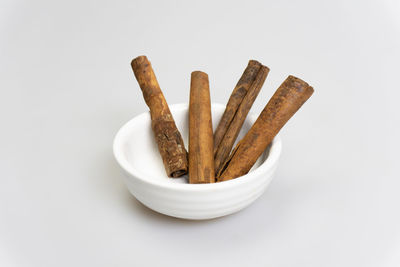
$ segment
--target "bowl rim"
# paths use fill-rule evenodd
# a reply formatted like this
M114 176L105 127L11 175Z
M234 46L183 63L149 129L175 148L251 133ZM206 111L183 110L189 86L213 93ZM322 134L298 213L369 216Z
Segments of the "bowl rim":
M133 125L144 120L148 120L150 118L149 111L146 111L134 117L127 122L119 129L114 138L113 145L113 153L116 160L120 167L132 177L152 186L171 189L189 191L202 191L217 190L228 187L237 186L244 183L248 183L255 179L260 175L272 171L278 160L279 159L282 147L282 143L279 134L273 139L267 159L263 162L254 170L242 176L226 181L213 183L203 184L175 183L171 183L167 181L155 179L150 179L152 176L132 167L124 156L121 148L124 140L124 133ZM177 104L169 105L171 112L175 112L189 109L187 103L181 103ZM249 119L251 123L255 122L258 116L249 112L247 119ZM218 103L211 103L212 109L216 107L225 109L225 105Z

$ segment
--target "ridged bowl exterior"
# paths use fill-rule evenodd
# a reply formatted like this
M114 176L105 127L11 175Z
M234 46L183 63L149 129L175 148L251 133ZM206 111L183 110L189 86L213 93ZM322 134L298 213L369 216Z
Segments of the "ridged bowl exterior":
M134 133L137 129L134 119L121 128L114 141L114 154L124 173L124 181L132 195L139 201L149 208L163 214L179 218L199 220L219 217L234 213L248 206L260 196L266 189L272 179L277 166L281 150L281 141L277 136L264 154L259 159L259 166L255 168L247 174L241 177L228 181L212 184L191 184L168 182L173 178L159 179L152 179L151 175L146 175L146 170L138 170L141 166L146 167L142 164L133 168L131 163L128 161L123 152L124 138L133 138ZM180 120L184 120L187 113L187 105L179 104L170 107L172 113L178 126L183 124ZM224 106L219 104L212 104L213 118L221 116L224 110ZM248 114L247 122L247 129L254 123L256 116ZM141 114L142 118L136 119L136 124L141 120L150 120L150 116ZM187 136L187 127L181 127L180 130L183 136ZM129 123L132 131L126 130L124 134L120 134ZM146 153L146 149L140 148L142 153Z

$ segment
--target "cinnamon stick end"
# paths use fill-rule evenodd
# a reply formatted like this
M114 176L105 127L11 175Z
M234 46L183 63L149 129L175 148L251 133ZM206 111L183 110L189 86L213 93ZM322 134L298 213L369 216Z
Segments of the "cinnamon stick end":
M270 70L269 67L268 67L264 65L262 65L262 70L266 73L268 74Z
M249 67L251 65L262 65L259 61L251 59L251 61L250 59L248 63Z
M292 75L289 75L287 79L284 81L286 82L288 87L294 88L296 89L298 93L304 93L310 96L314 93L314 89L306 82L301 79L296 77Z
M208 82L208 74L204 72L200 71L194 71L191 73L192 79L193 77L201 79L207 79Z
M187 174L187 170L185 169L183 170L179 170L171 173L170 176L173 178L177 178L182 176L186 174Z
M145 63L149 63L149 61L145 55L140 55L142 56L139 56L135 58L131 61L131 65L134 69L141 65L141 64Z

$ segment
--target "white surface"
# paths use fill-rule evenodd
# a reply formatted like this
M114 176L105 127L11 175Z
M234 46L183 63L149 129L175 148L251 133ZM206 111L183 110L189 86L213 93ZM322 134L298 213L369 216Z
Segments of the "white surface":
M400 266L400 226L399 121L400 4L398 0L354 1L191 1L107 1L33 1L1 0L0 5L0 242L0 266L227 266ZM281 161L275 176L266 193L250 207L234 215L205 222L190 222L159 215L142 206L131 196L122 182L119 168L113 158L111 146L114 135L121 125L146 109L140 90L130 68L130 59L145 53L152 62L159 81L170 104L188 102L191 71L198 69L209 73L212 102L225 103L250 58L257 59L272 68L251 112L259 113L273 92L289 74L299 76L314 86L316 92L281 132L283 147Z
M151 130L151 121L149 111L137 116L125 124L118 132L113 143L114 156L124 173L124 180L130 192L144 205L163 214L179 218L198 220L212 219L237 212L251 204L264 193L271 181L278 165L282 145L279 136L275 137L270 147L262 154L248 174L238 178L223 182L208 184L188 184L187 175L172 179L167 176L157 147L154 141L154 135ZM187 102L181 104L169 105L172 115L185 143L188 144L189 126L189 110ZM225 105L219 104L212 104L213 127L216 128L217 124L225 109ZM241 139L257 119L257 115L249 114L238 137Z

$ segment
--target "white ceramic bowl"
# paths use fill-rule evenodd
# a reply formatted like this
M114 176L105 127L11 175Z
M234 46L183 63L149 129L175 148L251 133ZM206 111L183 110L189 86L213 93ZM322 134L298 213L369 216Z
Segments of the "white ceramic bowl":
M130 192L144 205L158 212L175 217L189 219L210 219L230 214L239 211L253 202L264 192L271 180L278 163L281 150L281 142L279 136L275 137L274 141L258 160L249 173L241 177L227 181L211 184L187 184L187 177L175 178L170 178L166 175L158 149L153 137L149 112L145 112L137 116L125 124L118 132L114 140L113 148L115 157L124 172L124 180ZM177 104L169 106L177 126L181 133L186 145L188 145L188 104ZM212 104L212 117L214 130L226 106L219 104ZM237 139L240 140L255 121L257 116L249 114Z

